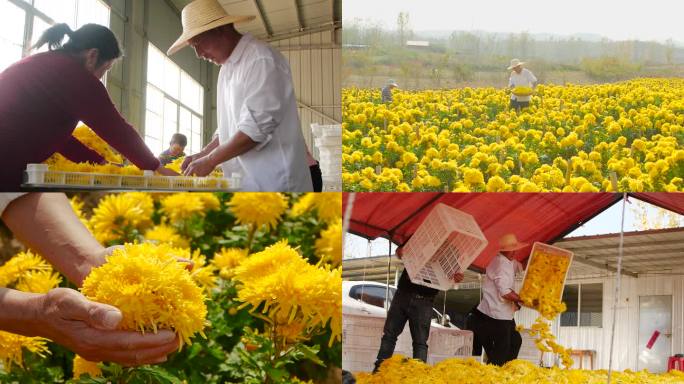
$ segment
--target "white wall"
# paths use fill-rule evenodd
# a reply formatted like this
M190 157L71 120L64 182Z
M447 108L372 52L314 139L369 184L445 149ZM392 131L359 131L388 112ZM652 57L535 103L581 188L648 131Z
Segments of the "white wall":
M637 369L637 356L644 346L638 345L639 317L639 296L664 295L673 295L672 343L673 349L672 353L684 353L684 276L652 275L637 278L622 276L621 290L617 313L613 366L616 370ZM588 283L603 283L603 327L560 327L560 332L555 332L561 345L574 349L589 349L597 351L594 369L608 369L609 359L613 301L615 294L614 276L567 279L567 284ZM529 327L537 317L536 311L523 309L516 316L516 322ZM559 329L558 319L553 326L554 331ZM547 364L552 361L545 359Z

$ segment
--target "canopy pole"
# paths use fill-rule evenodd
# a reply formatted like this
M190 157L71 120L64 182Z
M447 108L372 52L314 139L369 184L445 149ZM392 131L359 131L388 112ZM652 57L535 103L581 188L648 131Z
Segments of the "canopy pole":
M343 226L343 233L345 236L348 231L352 213L353 211L353 207L355 199L355 193L353 192L347 194L348 198L347 197L347 202L344 213ZM343 257L344 253L345 242L343 242Z
M607 379L607 383L610 384L613 366L613 357L615 337L616 326L617 310L620 298L621 284L621 273L623 253L625 212L627 199L627 193L623 193L623 201L620 233L618 255L616 276L614 297L612 319L611 339L610 346L609 363Z
M387 314L389 311L390 304L389 300L389 297L390 289L389 289L391 269L391 257L392 241L388 239L388 254L387 263L386 286L385 307ZM390 239L392 238L391 234L389 235Z

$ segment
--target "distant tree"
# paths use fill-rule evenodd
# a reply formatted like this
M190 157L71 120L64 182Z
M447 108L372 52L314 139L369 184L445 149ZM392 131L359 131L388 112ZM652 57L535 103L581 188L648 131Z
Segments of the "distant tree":
M400 12L397 18L397 31L399 46L405 46L406 42L410 39L413 34L410 25L410 20L408 12Z
M661 208L652 206L640 200L636 200L630 208L635 217L635 225L638 230L642 231L652 229L659 229L672 228L684 226L684 216L678 214L674 212Z

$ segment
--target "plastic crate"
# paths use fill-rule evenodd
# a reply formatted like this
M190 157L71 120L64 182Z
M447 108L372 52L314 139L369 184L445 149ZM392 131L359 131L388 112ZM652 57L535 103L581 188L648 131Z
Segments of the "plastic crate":
M545 291L552 289L556 289L558 292L558 301L562 300L562 295L564 290L565 282L574 254L573 252L546 244L538 242L534 242L530 255L520 291L520 295L524 295L527 288L527 284L529 284L528 275L530 268L537 259L538 255L542 252L552 257L558 257L567 258L568 262L565 271L560 271L563 276L562 281L554 281L550 279L542 279L545 285L541 289ZM536 304L530 307L537 310Z
M317 148L334 147L340 147L340 149L342 145L342 141L341 137L321 137L315 139L315 144Z
M343 313L343 369L353 372L372 372L380 345L384 327L385 317ZM447 358L464 357L472 357L473 334L471 331L456 329L431 327L428 343L428 363L435 363ZM407 322L404 329L398 338L394 353L412 357L412 340Z
M487 246L488 242L474 218L471 215L441 203L435 206L404 247L403 263L408 272L412 282L422 285L442 290L454 288L453 275L457 272L464 272L483 250Z
M341 137L342 133L342 125L326 125L312 124L311 126L313 135L316 137L329 137L333 136Z
M73 188L102 189L166 190L201 191L219 190L224 191L238 191L241 186L241 176L235 173L229 178L205 177L165 176L157 175L152 171L144 171L142 176L136 175L125 175L73 172L53 171L45 164L28 164L25 173L25 182L23 186L37 188L52 188L56 189Z

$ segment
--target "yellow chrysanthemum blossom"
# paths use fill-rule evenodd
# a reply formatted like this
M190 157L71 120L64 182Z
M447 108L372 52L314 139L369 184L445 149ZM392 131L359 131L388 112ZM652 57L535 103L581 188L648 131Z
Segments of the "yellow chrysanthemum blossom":
M453 191L457 192L540 191L544 192L647 191L684 191L681 176L684 172L684 118L681 114L684 97L684 78L653 78L594 85L540 85L534 90L529 108L518 111L510 109L510 94L506 89L484 88L466 88L446 90L396 91L391 106L380 102L379 89L348 88L342 91L343 124L342 177L346 191ZM513 91L528 95L531 89ZM610 182L616 176L617 186Z
M84 282L81 290L86 297L95 301L112 305L120 309L123 315L120 328L126 330L138 330L142 332L155 332L160 329L174 330L180 336L180 348L184 343L191 344L192 335L199 333L204 337L203 329L206 325L207 308L204 302L206 299L201 288L195 282L183 263L177 261L179 251L165 244L157 245L145 243L143 244L127 244L122 248L114 250L104 265L93 269Z
M90 220L90 227L92 228L95 238L103 244L121 237L124 231L132 229L136 229L141 230L148 227L152 224L151 217L153 206L152 200L148 195L141 193L128 193L126 194L114 194L108 195L100 200L97 207L93 210L93 214Z
M549 323L566 310L566 306L561 300L565 277L570 264L570 257L535 248L534 252L531 256L525 280L520 291L520 297L524 305L537 310L540 315L536 320L529 331L531 336L535 338L535 343L541 351L557 353L561 357L562 363L566 368L571 368L573 361L570 356L570 349L564 347L556 342L556 338L551 332Z
M4 264L0 266L0 287L7 287L12 286L29 273L43 271L52 272L52 267L40 256L29 251L19 253L13 257Z
M237 298L254 309L263 304L263 312L274 318L279 315L285 315L291 320L300 319L308 324L307 329L321 328L329 325L332 330L330 343L341 339L341 277L341 268L331 269L311 265L294 249L288 245L286 241L281 241L258 253L252 255L241 263L236 269L235 279L242 283Z
M234 269L239 266L241 262L247 258L248 251L244 249L232 248L227 249L223 248L218 252L216 252L212 261L215 267L219 269L219 274L222 279L232 279L235 273Z
M175 228L169 225L163 223L153 227L144 233L145 240L154 242L158 244L165 243L177 248L190 248L189 240L180 235Z
M0 363L2 363L3 369L8 372L11 370L13 365L23 367L23 355L22 348L43 357L50 353L47 344L48 340L40 337L28 337L11 333L0 331Z
M73 136L86 146L95 151L102 156L109 162L120 164L123 163L123 158L106 142L102 139L89 127L84 124L80 125L73 131L72 136Z
M327 222L331 222L341 217L342 211L342 193L328 192L326 193L308 193L301 197L293 206L291 211L292 215L296 217L309 211L315 210L320 219Z
M258 192L243 192L241 193L235 193L228 204L237 219L238 223L245 224L251 224L257 229L264 225L269 229L275 227L283 214L288 207L288 202L285 196L280 193Z
M58 287L62 280L61 276L57 273L50 270L38 270L25 272L17 282L14 288L20 291L34 293L46 293L52 289Z
M78 355L75 355L73 362L73 376L76 380L85 374L89 374L91 378L100 377L102 376L102 372L99 366L99 362L92 362L82 358Z
M204 216L206 211L205 200L200 195L193 193L176 193L166 197L161 200L161 209L164 214L168 216L172 223L182 222L189 219L195 215Z
M200 249L195 249L192 254L187 258L193 262L193 268L191 274L193 279L207 292L216 287L217 283L217 279L216 275L217 269L213 264L206 262L206 257L200 253Z
M336 223L332 223L324 230L320 233L320 238L316 240L315 245L317 253L320 259L329 261L332 265L339 265L342 260L342 224L339 218Z
M577 384L595 384L607 382L607 370L572 370L560 369L556 367L546 368L539 367L528 361L516 360L509 362L502 367L481 364L473 358L466 359L452 358L444 360L432 366L415 359L408 359L400 355L396 355L384 361L377 374L360 373L356 375L357 384L398 384L412 382L430 384L448 384L452 383L469 384L495 383L499 384L554 383ZM664 374L653 374L644 370L639 372L633 372L629 371L612 373L612 382L624 384L672 384L684 382L684 372L674 371Z

